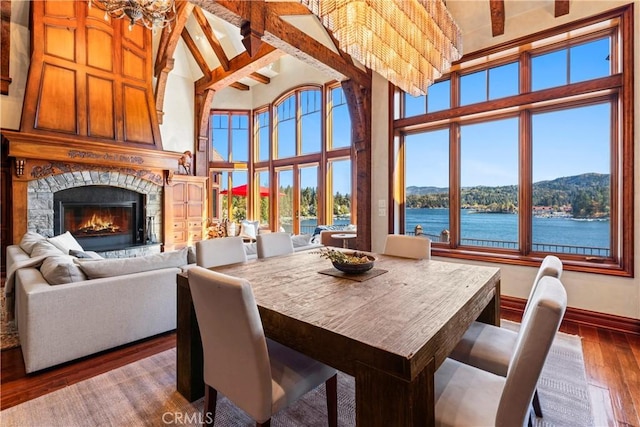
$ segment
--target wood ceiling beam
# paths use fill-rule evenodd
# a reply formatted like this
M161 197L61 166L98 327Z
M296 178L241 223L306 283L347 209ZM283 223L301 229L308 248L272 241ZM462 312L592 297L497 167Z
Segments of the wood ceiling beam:
M351 79L361 86L366 87L371 87L371 75L361 70L338 54L321 44L305 33L281 19L280 15L285 7L298 8L298 6L284 6L278 2L272 7L270 2L261 2L264 9L264 30L263 41L327 73L333 78L340 81ZM247 21L251 22L253 6L246 4L254 2L220 0L213 2L206 0L191 0L196 4L215 15L239 27Z
M204 75L207 76L209 75L211 71L208 66L205 59L198 48L193 39L188 32L187 28L183 28L181 35L184 41L199 67Z
M554 15L556 18L570 13L570 0L555 0L554 7Z
M194 5L187 1L181 0L176 3L176 18L171 30L167 27L163 28L154 67L154 74L157 78L155 93L155 101L159 124L163 124L163 111L164 97L168 75L174 67L174 61L173 57L183 28L194 7Z
M265 28L265 4L264 0L254 0L248 2L248 14L247 18L240 27L243 38L242 42L246 50L250 56L256 55L261 46Z
M492 36L495 37L504 34L505 17L504 0L490 0L490 12L491 18Z
M213 50L221 65L225 70L229 70L229 59L223 49L219 40L216 36L211 27L203 12L199 7L195 7L193 11L194 17L200 26L204 34Z
M269 84L270 82L270 78L259 73L255 72L253 73L251 73L248 77L260 83L265 84Z
M250 86L247 85L239 82L233 82L235 83L231 83L229 86L238 90L244 91L248 91L250 90Z
M196 82L196 94L209 89L218 90L237 82L240 78L248 77L253 73L280 58L284 53L265 43L263 43L258 52L251 58L246 51L230 60L230 66L229 70L224 70L221 66L215 69Z

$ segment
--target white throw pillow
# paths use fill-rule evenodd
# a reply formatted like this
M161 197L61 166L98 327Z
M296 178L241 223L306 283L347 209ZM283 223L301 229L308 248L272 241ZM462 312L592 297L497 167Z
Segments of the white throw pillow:
M240 237L248 239L255 240L256 238L256 231L255 226L251 223L242 221L240 231Z
M31 255L35 244L39 242L46 241L46 237L43 236L33 231L28 231L22 238L19 244L20 248L29 255Z
M52 256L45 259L40 267L40 271L45 280L51 285L57 285L77 282L86 280L87 278L78 266L74 264L71 256Z
M82 247L72 235L69 231L68 231L63 234L46 239L64 253L64 254L68 254L70 250L85 251Z
M311 242L311 235L309 234L302 234L300 235L294 235L291 237L293 246L295 248L309 245Z
M58 248L51 243L46 240L41 241L34 244L32 249L31 256L33 258L37 257L44 256L48 257L55 256L67 255Z

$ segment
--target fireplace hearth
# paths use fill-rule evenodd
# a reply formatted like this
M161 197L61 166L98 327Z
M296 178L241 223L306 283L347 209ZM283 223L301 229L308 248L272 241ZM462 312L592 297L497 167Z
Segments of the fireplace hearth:
M61 234L69 231L85 250L115 250L143 244L147 241L148 232L145 217L145 195L122 188L108 186L84 186L59 191L54 194L54 234Z

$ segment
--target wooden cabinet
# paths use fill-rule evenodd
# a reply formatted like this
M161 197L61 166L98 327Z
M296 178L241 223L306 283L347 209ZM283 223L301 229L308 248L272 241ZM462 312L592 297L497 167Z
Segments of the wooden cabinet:
M164 234L165 250L171 250L178 249L195 244L195 242L202 240L206 232L208 203L207 192L207 177L175 175L170 184L165 187L164 203L165 209Z

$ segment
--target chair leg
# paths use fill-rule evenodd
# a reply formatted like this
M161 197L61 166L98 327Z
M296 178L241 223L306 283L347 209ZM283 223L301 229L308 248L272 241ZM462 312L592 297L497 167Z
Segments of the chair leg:
M210 386L205 384L205 388L204 409L203 413L204 419L204 425L207 427L211 427L214 425L216 408L217 390Z
M325 385L326 391L326 396L328 417L328 421L329 427L337 427L337 375L334 375L326 381Z
M543 417L542 411L540 403L537 388L534 393L533 401L533 405L534 411L537 417Z
M256 427L270 427L270 418L263 423L256 422Z

